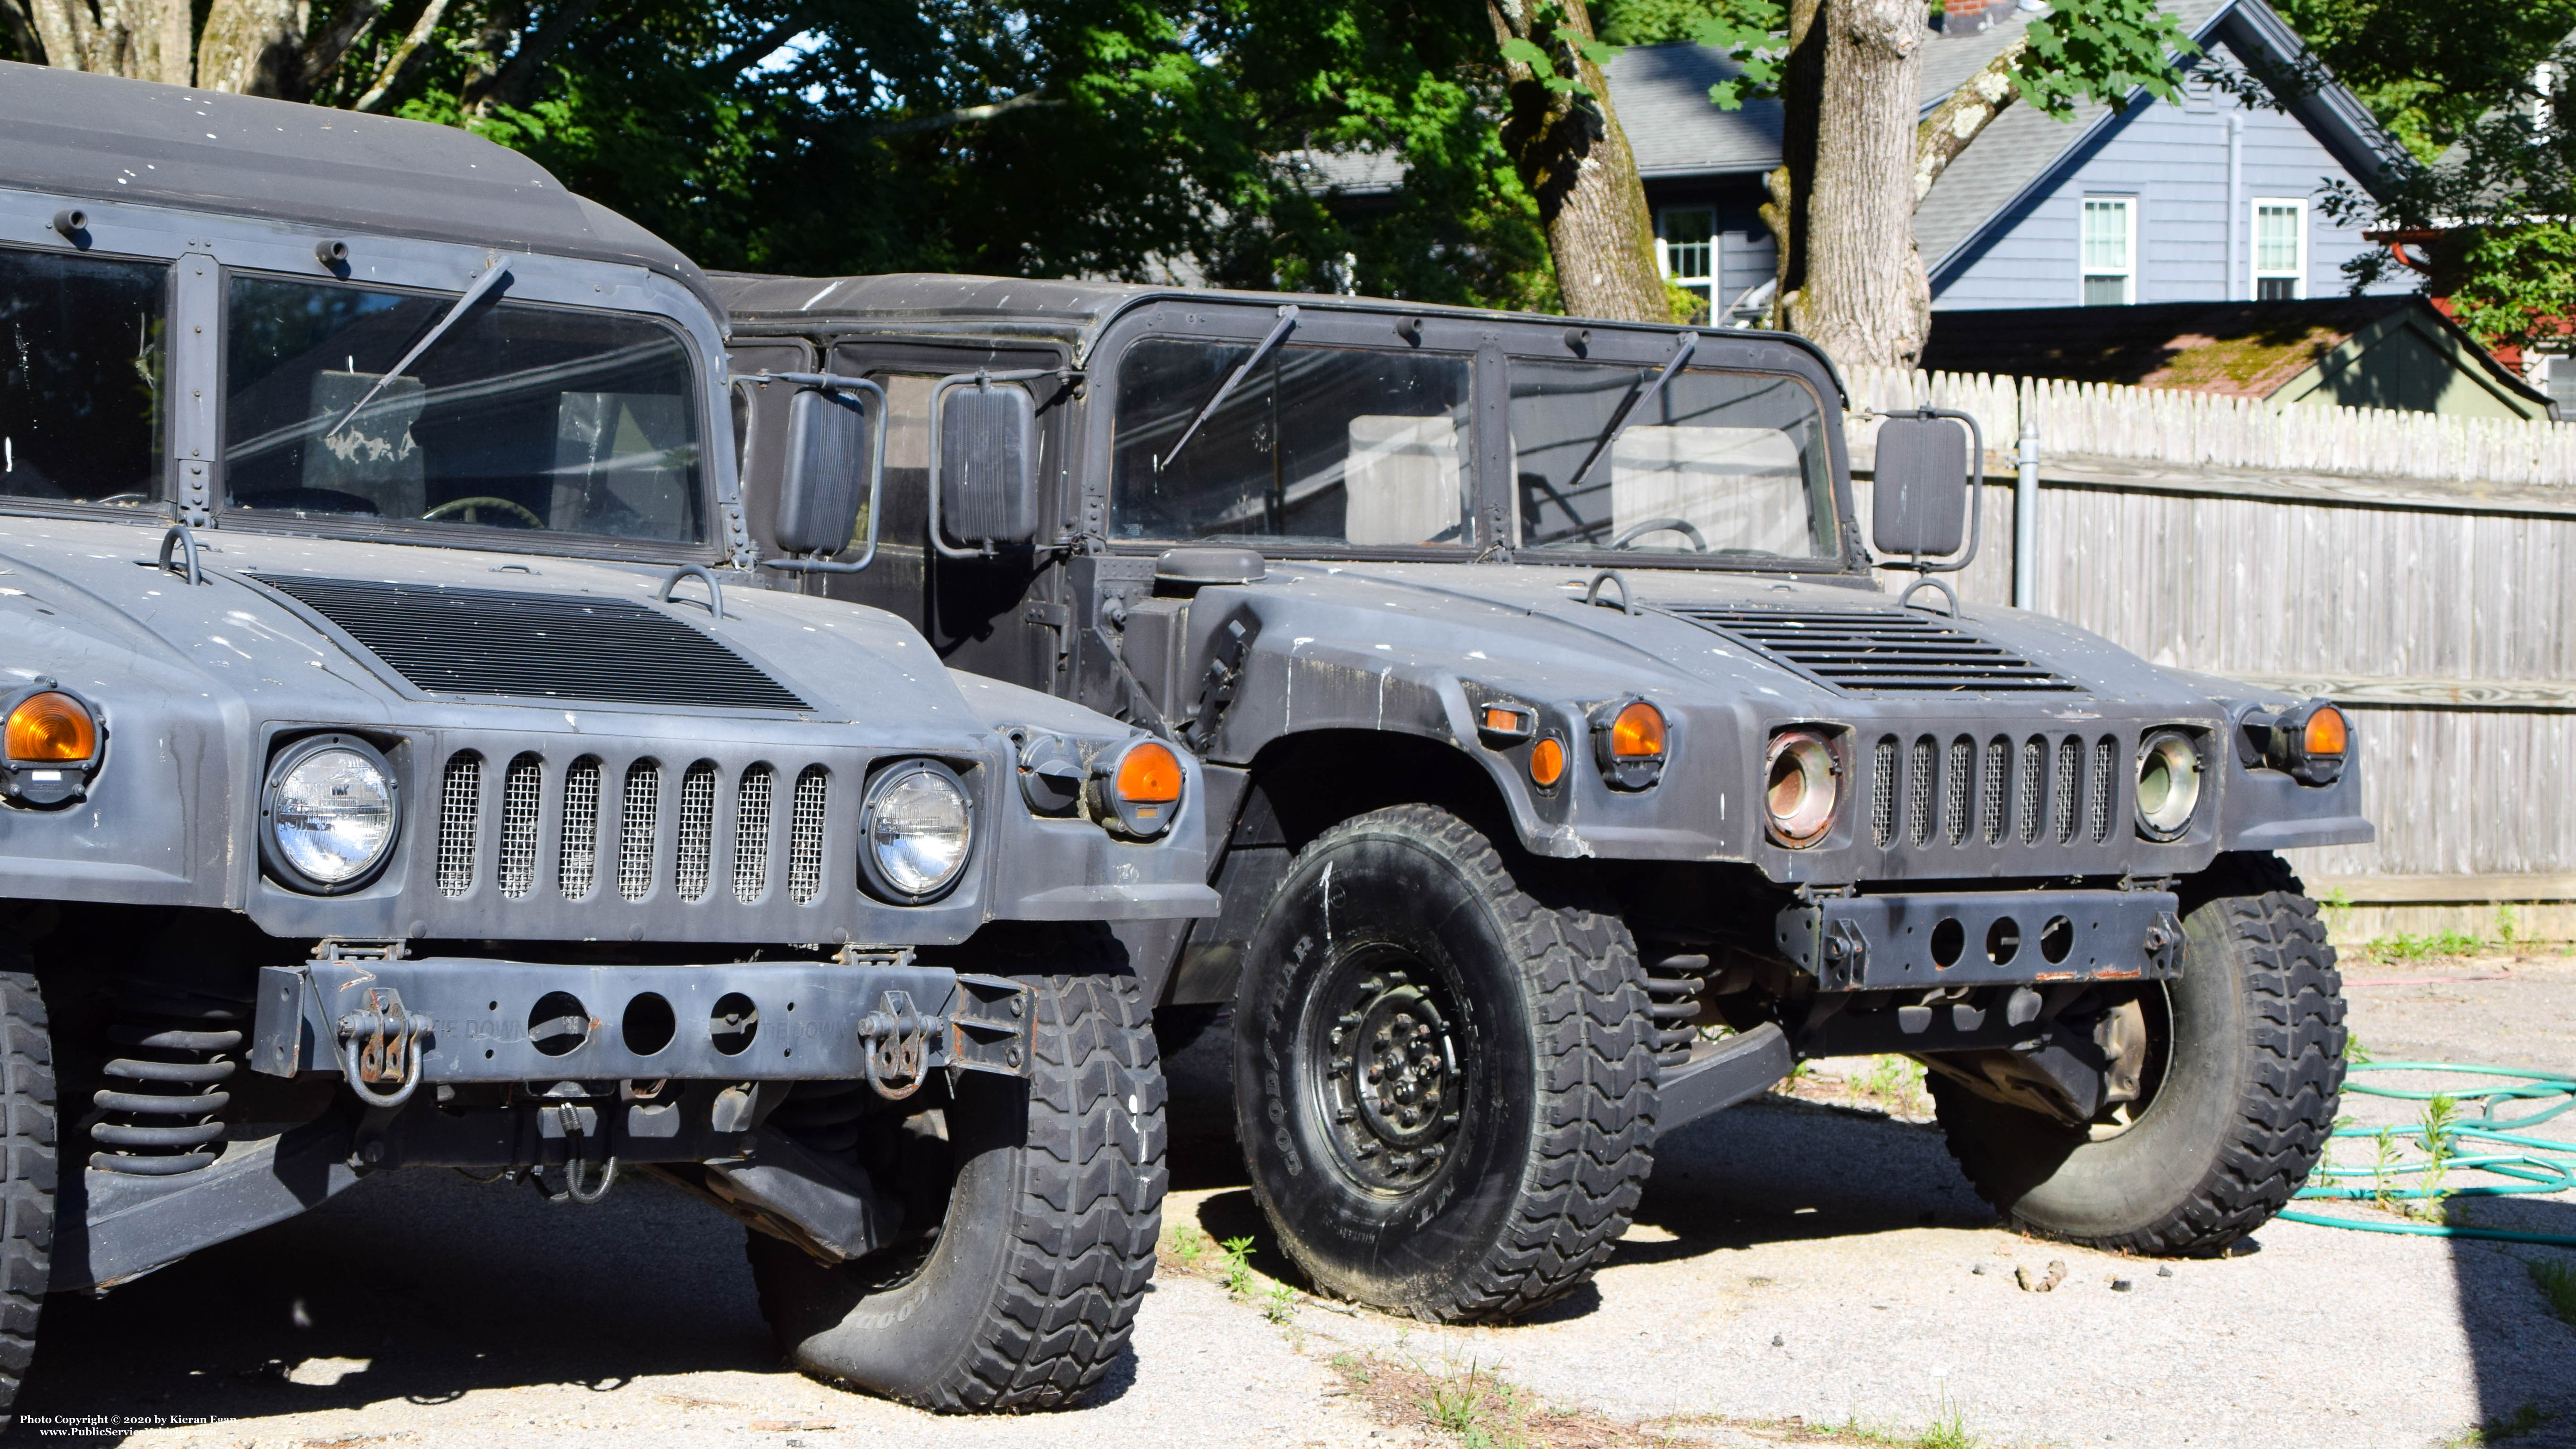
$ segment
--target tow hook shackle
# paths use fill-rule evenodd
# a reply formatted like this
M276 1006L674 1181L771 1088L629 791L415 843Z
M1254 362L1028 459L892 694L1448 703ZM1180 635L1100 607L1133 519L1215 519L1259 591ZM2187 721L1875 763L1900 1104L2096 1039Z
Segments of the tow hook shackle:
M856 1035L870 1046L865 1059L868 1084L887 1100L902 1100L917 1092L926 1076L931 1037L948 1029L948 1019L934 1013L916 1013L908 992L891 990L882 994L878 1008L860 1019Z
M369 988L362 1007L343 1015L335 1025L344 1079L352 1093L371 1108L396 1108L409 1101L422 1079L421 1038L430 1028L429 1018L408 1012L397 993L389 988ZM391 1092L378 1089L385 1082L398 1084Z

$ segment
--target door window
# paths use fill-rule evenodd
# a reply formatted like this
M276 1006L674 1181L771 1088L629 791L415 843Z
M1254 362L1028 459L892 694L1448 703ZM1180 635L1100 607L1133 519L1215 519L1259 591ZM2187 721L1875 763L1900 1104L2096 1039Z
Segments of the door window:
M225 480L228 507L357 520L567 532L670 543L704 540L700 412L689 353L673 329L642 317L504 302L479 304L398 376L385 374L449 310L454 298L242 275L230 280L227 299Z
M166 268L160 265L31 252L0 251L0 411L0 496L129 505L146 504L156 495L160 466L165 366Z
M1183 441L1192 419L1253 351L1253 345L1147 338L1128 348L1118 366L1111 528L1115 539L1269 539L1363 546L1459 545L1466 540L1472 363L1460 356L1301 346L1278 347Z

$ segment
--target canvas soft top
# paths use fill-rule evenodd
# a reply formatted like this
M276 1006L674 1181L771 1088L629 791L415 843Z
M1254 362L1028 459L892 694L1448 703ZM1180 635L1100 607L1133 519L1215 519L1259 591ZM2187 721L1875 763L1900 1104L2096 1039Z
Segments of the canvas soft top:
M825 278L718 272L710 278L739 334L825 335L843 332L949 333L983 337L1043 337L1067 342L1079 364L1111 321L1138 304L1157 299L1211 299L1268 307L1291 303L1309 311L1347 310L1470 317L1560 327L1575 319L1587 328L1618 327L1677 334L1688 329L1676 325L1616 323L1355 296L1231 291L1103 281L1011 279L959 274L905 273ZM1753 334L1789 343L1816 356L1841 389L1841 373L1815 345L1792 333ZM1738 329L1702 329L1705 335L1742 335Z
M0 61L0 132L9 139L0 185L72 198L223 212L288 222L646 267L680 282L711 303L715 300L704 274L682 254L638 224L569 190L530 158L460 129L349 111Z

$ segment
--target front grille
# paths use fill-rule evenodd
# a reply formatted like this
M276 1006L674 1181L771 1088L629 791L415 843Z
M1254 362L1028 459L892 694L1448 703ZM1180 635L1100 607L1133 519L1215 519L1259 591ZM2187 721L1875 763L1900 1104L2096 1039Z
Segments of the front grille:
M1814 680L1849 693L1874 694L2079 692L2081 686L1952 620L1911 610L1792 611L1665 603L1657 608L1715 631Z
M438 833L436 873L438 888L443 896L460 897L471 891L474 880L476 834L481 808L481 757L471 751L452 756L446 767L442 786Z
M620 899L639 902L652 898L657 861L667 861L671 889L682 902L706 902L718 890L717 822L731 818L730 889L735 901L748 906L762 900L772 880L783 876L798 905L821 899L826 882L830 774L820 765L805 767L794 782L788 829L773 839L774 766L755 761L732 776L714 760L696 760L680 776L675 810L666 804L664 767L648 757L620 768L612 843L603 851L603 790L608 768L598 755L581 755L562 771L559 796L547 793L552 765L536 751L512 757L500 792L498 829L484 828L483 755L471 749L451 754L443 770L435 879L443 896L466 897L487 877L505 900L524 900L534 887L540 843L549 813L559 826L555 883L565 901L590 898L605 867Z
M2116 834L2123 800L2118 737L2034 735L2019 741L1999 735L1983 742L1964 733L1947 740L1926 733L1908 741L1894 734L1877 737L1868 755L1869 832L1876 848L1985 845L2018 847L2104 845Z
M257 580L325 617L414 687L432 695L521 697L802 712L808 703L699 626L640 603L586 596L262 575Z

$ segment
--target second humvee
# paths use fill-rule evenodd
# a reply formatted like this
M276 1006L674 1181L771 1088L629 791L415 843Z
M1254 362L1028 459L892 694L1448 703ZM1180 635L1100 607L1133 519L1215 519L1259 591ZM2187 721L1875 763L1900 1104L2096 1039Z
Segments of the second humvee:
M2123 1251L2214 1252L2278 1211L2314 1163L2335 1115L2345 1038L2333 950L2278 849L2368 839L2343 717L2330 705L2158 667L2052 618L1960 603L1938 580L1975 550L1963 420L1918 414L1883 424L1870 550L1857 521L1840 380L1823 354L1794 336L1582 321L1362 300L909 274L832 280L720 276L737 370L845 374L887 389L886 490L867 572L807 575L807 587L902 613L952 662L1117 713L1206 757L1218 918L1126 929L1170 1035L1232 1003L1237 1127L1256 1191L1288 1251L1320 1288L1433 1319L1504 1318L1567 1292L1605 1257L1637 1200L1659 1134L1767 1087L1805 1057L1901 1052L1923 1062L1949 1144L1976 1187L2021 1228ZM739 414L753 534L825 562L847 541L779 530L780 410L754 397ZM1918 573L1901 595L1876 582L1890 565Z

